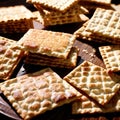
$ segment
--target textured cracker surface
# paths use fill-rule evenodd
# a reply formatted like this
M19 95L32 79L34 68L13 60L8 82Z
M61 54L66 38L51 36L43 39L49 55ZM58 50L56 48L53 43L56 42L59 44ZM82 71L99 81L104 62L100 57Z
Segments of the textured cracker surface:
M24 47L22 48L30 52L35 53L39 53L45 55L52 56L60 58L67 58L68 55L74 43L75 39L73 35L68 33L58 32L56 32L44 30L30 29L19 41L18 43L22 45L20 46Z
M88 24L86 28L86 30L91 32L92 33L97 37L95 38L101 37L101 41L103 39L104 42L109 42L115 44L120 44L120 21L119 23L120 19L120 13L118 11L108 10L100 8L97 8L91 19Z
M83 63L78 66L72 71L67 75L63 78L67 81L76 87L84 92L89 96L91 97L98 102L98 103L103 105L109 101L110 101L110 100L115 94L119 89L120 87L119 79L113 77L113 78L109 76L106 70L107 69L105 69L90 62L86 61L83 62Z
M66 103L69 103L75 99L79 95L77 91L70 85L65 81L62 79L54 72L49 68L47 68L40 71L33 73L28 74L6 81L3 83L1 83L1 89L3 93L7 98L20 116L24 119L30 119L35 116L39 114L41 114L58 106L60 106Z
M120 45L110 45L108 46L103 46L99 47L100 52L102 56L104 62L108 71L117 72L119 72L120 70Z
M16 44L16 41L3 37L0 37L0 79L6 80L6 79L10 78L11 74L13 73L14 69L17 65L19 61L22 57L22 51L16 48L12 48L12 46Z

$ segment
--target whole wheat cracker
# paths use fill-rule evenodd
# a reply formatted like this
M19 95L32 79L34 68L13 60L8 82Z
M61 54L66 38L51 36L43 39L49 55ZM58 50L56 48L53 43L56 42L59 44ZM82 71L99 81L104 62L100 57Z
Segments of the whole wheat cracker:
M30 19L35 17L31 14L33 13L23 5L16 5L16 6L2 7L0 9L0 22L3 22L1 21L5 22L9 21L8 22L16 20L25 19Z

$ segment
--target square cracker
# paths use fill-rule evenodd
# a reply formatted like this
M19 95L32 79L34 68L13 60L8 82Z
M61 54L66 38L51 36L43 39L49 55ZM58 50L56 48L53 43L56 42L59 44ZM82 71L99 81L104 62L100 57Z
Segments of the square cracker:
M45 68L45 69L38 71L34 73L25 74L25 75L17 77L18 78L11 79L0 84L1 91L3 92L3 93L7 98L15 109L18 114L25 120L30 119L49 110L53 110L52 109L62 105L68 103L72 102L74 100L80 95L78 91L65 81L61 78L60 78L58 74L56 74L53 70L49 68Z
M67 11L70 7L75 5L75 3L76 5L79 0L27 0L28 3L37 4L41 5L42 7L47 8L58 11L63 12Z
M120 87L119 79L118 79L114 77L109 76L106 70L107 69L105 69L90 62L86 61L85 61L73 70L67 75L64 78L64 80L68 81L71 84L76 87L81 91L86 94L90 97L97 101L99 104L103 105L110 101L110 100L115 94L119 89Z
M67 58L68 59L62 59L54 57L50 57L45 55L28 53L28 54L25 60L25 63L37 65L46 66L53 67L68 68L73 68L75 67L77 62L77 58L79 50L77 47L72 47L72 48Z
M119 72L120 70L120 45L110 45L108 46L103 46L99 47L99 51L100 51L102 57L108 71L117 72Z
M67 33L59 32L55 32L46 30L30 29L18 42L19 46L23 49L24 49L32 53L39 53L45 55L61 58L67 58L68 55L75 41L75 39L74 35Z
M11 76L14 70L17 66L23 55L23 51L20 50L16 48L11 47L13 46L17 46L16 45L17 42L11 39L10 39L3 37L0 36L0 79L5 80L9 79Z
M89 31L95 35L93 36L97 36L98 39L98 37L100 38L101 36L101 40L103 39L105 43L105 39L108 42L115 44L120 44L120 21L119 23L120 19L120 12L112 10L103 9L101 8L97 8L89 22L86 28L87 31Z

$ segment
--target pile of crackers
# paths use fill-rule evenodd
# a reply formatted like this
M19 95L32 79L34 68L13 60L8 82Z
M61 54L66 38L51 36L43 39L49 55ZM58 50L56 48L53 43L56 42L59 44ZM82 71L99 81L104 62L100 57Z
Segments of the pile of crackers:
M26 54L25 63L28 64L38 65L45 66L54 67L63 68L67 68L71 69L75 67L76 67L77 62L77 58L79 50L78 48L73 46L76 39L74 35L68 33L58 32L50 31L46 30L30 29L24 35L18 42L20 49L21 49L27 52Z
M72 34L62 32L58 32L47 30L41 30L28 27L27 33L24 30L18 29L25 32L21 39L17 41L9 39L4 37L0 37L0 57L1 55L0 64L0 79L5 80L5 81L0 83L0 89L9 101L13 107L23 120L27 120L31 119L38 115L42 114L59 106L66 104L71 103L72 107L72 114L82 114L101 113L120 112L120 46L120 13L117 11L103 8L99 7L100 8L95 8L94 7L95 11L91 18L86 21L81 27ZM43 21L42 24L47 25L55 25L69 23L69 21L80 22L76 17L84 16L84 14L88 12L84 6L80 4L82 0L56 0L58 1L51 0L51 2L48 0L26 0L30 3L33 3L38 10L40 14ZM98 49L102 59L105 65L105 68L99 66L89 61L84 61L80 65L76 66L79 49L73 45L77 39L85 41L94 42L100 45ZM47 67L41 70L12 78L11 77L15 69L18 65L22 58L25 64L32 64L38 66L38 65ZM69 73L62 78L56 72L52 70L52 67L62 68L66 68L73 69ZM106 2L91 0L91 3L94 2L97 4L111 5L109 0ZM12 27L11 32L15 32L16 28ZM23 20L26 20L25 16ZM7 18L7 24L9 21Z
M79 2L79 0L69 0L69 2L66 0L63 1L63 0L58 1L52 0L51 1L47 0L42 1L36 0L27 0L28 3L32 3L37 9L39 11L34 12L34 13L38 18L39 21L45 26L59 25L64 24L79 22L84 22L88 20L89 18L84 14L88 14L88 10L77 2Z
M81 38L86 40L103 43L120 44L120 25L119 20L120 22L119 16L120 18L120 13L117 11L105 9L99 8L97 8L94 13L91 19L88 21L73 34L75 34L77 38Z
M120 90L119 86L120 82L120 36L120 15L119 11L112 10L103 8L96 8L94 13L90 19L85 23L79 29L74 32L74 35L76 35L76 38L83 41L96 43L99 45L98 49L102 59L105 65L105 68L100 67L94 64L89 61L85 61L80 65L77 67L70 73L66 76L63 78L66 80L71 84L78 89L79 89L82 94L82 97L81 97L73 103L72 108L72 113L75 114L96 113L108 113L118 111L120 111ZM112 95L110 91L114 91L114 95L112 92Z

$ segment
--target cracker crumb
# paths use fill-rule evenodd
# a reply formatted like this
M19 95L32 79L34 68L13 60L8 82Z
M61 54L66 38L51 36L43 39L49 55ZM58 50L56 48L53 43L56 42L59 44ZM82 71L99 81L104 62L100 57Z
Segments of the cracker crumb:
M89 52L85 49L81 50L86 53L87 55L88 53Z

